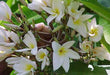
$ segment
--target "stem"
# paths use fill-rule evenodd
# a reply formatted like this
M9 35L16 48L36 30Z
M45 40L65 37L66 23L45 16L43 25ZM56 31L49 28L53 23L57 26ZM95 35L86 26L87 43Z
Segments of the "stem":
M27 6L27 4L24 0L20 0L20 1L23 5Z
M20 4L18 4L18 7L20 11L21 15L22 18L25 23L24 26L24 29L27 31L29 31L28 26L27 28L28 22L25 18L22 11ZM25 21L26 21L27 22L25 22Z
M47 44L51 44L51 42L43 39L41 37L40 39L41 41L47 43Z
M21 23L21 22L17 16L13 14L12 13L13 17L15 17L16 20Z

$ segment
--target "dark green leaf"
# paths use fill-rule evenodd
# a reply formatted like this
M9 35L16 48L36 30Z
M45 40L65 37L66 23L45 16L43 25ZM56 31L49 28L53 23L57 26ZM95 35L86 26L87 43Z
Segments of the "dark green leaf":
M103 17L105 19L109 21L110 21L110 13L109 9L106 8L97 2L97 0L80 0L80 2L81 2L86 6L95 12L99 15Z
M94 70L92 72L91 69L88 68L88 65L81 62L77 62L79 61L71 63L70 69L68 73L65 73L63 69L61 67L60 69L56 71L57 75L107 75L105 70L103 69L105 68L94 67Z

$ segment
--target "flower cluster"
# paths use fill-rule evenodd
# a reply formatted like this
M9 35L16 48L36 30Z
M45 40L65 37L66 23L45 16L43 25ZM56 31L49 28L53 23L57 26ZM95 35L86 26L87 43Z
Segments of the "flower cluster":
M17 74L18 75L24 75L28 74L33 75L39 73L41 70L48 71L44 69L46 68L51 68L48 66L52 66L54 71L58 69L62 66L65 72L68 72L70 67L71 60L76 60L76 61L80 60L80 59L84 61L84 63L88 63L92 62L92 59L95 59L97 62L97 59L102 60L107 59L105 60L110 60L110 55L102 45L100 44L100 46L96 46L94 45L98 42L100 43L100 41L103 35L103 28L101 25L97 25L96 20L97 19L93 18L94 15L87 14L83 14L85 9L80 7L80 2L79 2L75 0L32 0L32 3L28 3L27 6L29 9L34 11L38 14L42 16L41 11L45 12L48 16L46 18L47 26L43 23L33 24L33 25L28 23L22 12L22 8L18 5L21 14L21 18L16 18L23 21L20 26L14 24L11 18L13 16L11 10L5 2L1 1L0 2L0 19L1 21L5 21L8 23L4 23L4 28L2 25L0 28L0 61L4 60L7 57L6 62L14 69ZM74 40L75 36L78 40L79 41ZM56 26L53 26L55 22ZM77 46L74 45L77 43Z

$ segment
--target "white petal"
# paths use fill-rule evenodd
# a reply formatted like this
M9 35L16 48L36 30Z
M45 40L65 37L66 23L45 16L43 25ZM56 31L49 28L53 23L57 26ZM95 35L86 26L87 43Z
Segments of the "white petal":
M0 16L0 20L8 21L6 20L9 19L10 19L12 14L11 10L8 6L4 1L0 1L0 12L1 10Z
M93 18L93 15L89 15L85 14L87 15L82 15L81 17L82 21L85 21L91 18L92 16Z
M18 72L26 72L25 69L25 63L21 63L23 64L20 63L19 64L15 64L13 65L13 69L17 71Z
M28 4L28 8L32 10L41 11L42 11L42 7L41 9L42 4L38 2L39 0L35 1L36 2L33 1L32 3Z
M7 58L6 61L8 64L13 64L17 63L21 58L22 60L22 57L10 57L12 58Z
M88 35L87 29L85 24L82 23L80 26L78 26L76 30L78 30L76 31L80 33L79 34L86 38Z
M53 14L52 9L47 7L42 7L44 11L45 10L47 13L52 14Z
M4 42L0 42L0 46L2 46L13 47L15 46L15 43L10 43Z
M51 15L46 19L48 26L49 24L52 20L56 18L57 15Z
M12 39L15 44L20 43L20 42L19 38L17 34L11 31L9 35L9 36L11 39L11 41Z
M68 72L70 66L69 62L69 58L67 56L64 60L62 67L64 68L65 72Z
M23 49L15 50L15 52L22 52L30 50L29 48L27 48Z
M73 26L73 21L72 17L69 17L69 19L67 25L68 26L71 28L75 29L74 24Z
M59 67L60 69L60 67L63 63L64 62L64 58L59 57L59 56L54 53L53 54L53 69L54 71L58 69Z
M69 49L68 53L68 57L69 57L73 59L80 59L80 55L76 52L70 49Z
M41 66L41 70L43 70L45 67L46 63L46 59L44 59Z
M23 42L31 49L33 48L30 48L30 44L35 45L33 46L37 46L37 43L35 38L31 31L27 31L29 32L26 34L25 34Z
M76 41L69 41L65 43L62 45L62 46L66 48L70 48L75 42Z
M61 46L61 45L54 41L52 43L52 47L54 51L57 51Z
M22 73L18 73L15 75L28 75L29 72L20 72Z
M60 13L60 15L56 17L55 22L60 23L61 21L61 19L64 15L64 13Z
M37 47L35 47L35 48L31 50L31 53L34 55L38 54L37 53Z

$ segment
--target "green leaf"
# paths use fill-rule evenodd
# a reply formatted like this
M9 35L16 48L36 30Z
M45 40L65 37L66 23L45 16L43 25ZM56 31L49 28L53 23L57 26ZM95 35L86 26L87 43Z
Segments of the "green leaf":
M110 46L105 40L104 35L101 40L101 42L108 52L110 53ZM105 34L105 36L106 36L106 35Z
M15 70L14 70L9 74L12 75L16 75Z
M8 0L0 0L1 1L5 1L6 2Z
M13 2L13 0L7 0L7 3L9 7L11 7Z
M56 71L57 75L107 75L105 70L103 69L105 68L94 67L94 70L92 72L90 68L88 68L88 65L84 63L80 62L76 61L78 62L75 62L71 63L71 65L68 73L65 73L63 69L61 67L60 69Z
M110 38L109 40L110 36L110 23L104 19L103 18L99 18L99 23L102 27L103 26L104 33L103 31L104 35L103 39L102 37L101 43L104 44L104 45L110 53Z
M108 0L98 0L98 2L102 5L106 7L110 7L110 1Z
M63 28L63 25L60 25L56 27L52 32L54 33Z
M86 6L95 12L99 15L103 17L105 19L109 21L110 21L110 12L108 8L106 8L97 2L97 0L80 0L80 2L81 2Z
M35 12L31 10L24 6L22 6L22 10L26 18L31 25L32 23L32 21L33 19L36 25L36 23L45 22L43 18Z

